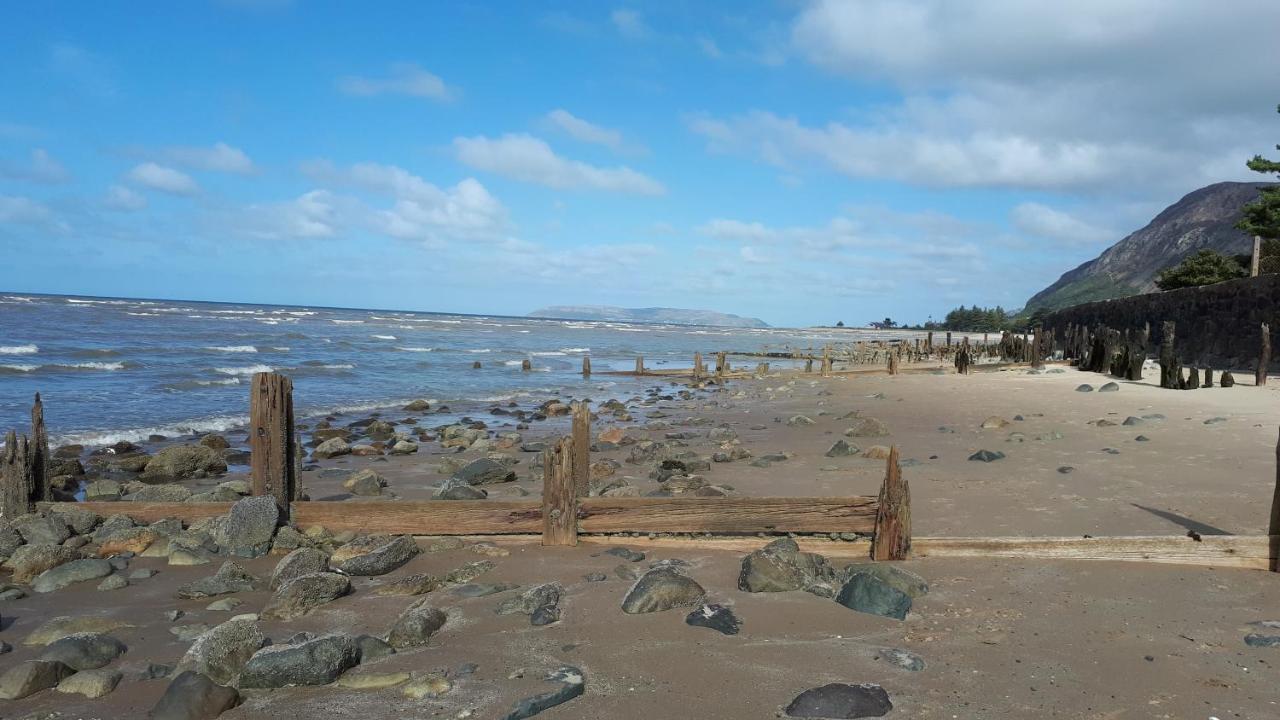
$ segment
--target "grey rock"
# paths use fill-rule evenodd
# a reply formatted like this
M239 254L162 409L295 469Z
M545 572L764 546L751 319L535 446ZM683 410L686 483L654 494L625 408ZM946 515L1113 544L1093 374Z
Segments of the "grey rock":
M1074 467L1070 466L1061 466L1057 468L1057 472L1061 474L1069 474L1074 471Z
M766 547L751 553L743 559L738 580L738 589L749 592L780 592L804 590L827 596L832 595L835 572L824 557L817 554L800 552L796 542L789 538L781 538L770 543Z
M1138 417L1132 416L1128 416L1121 424L1125 426L1136 426L1143 425L1147 422L1143 419Z
M554 690L524 698L516 702L512 710L503 716L503 720L525 720L553 707L558 706L582 695L585 689L585 677L580 669L570 666L564 666L549 674L545 679L549 682L559 683L560 687Z
M117 574L113 574L108 576L97 586L97 590L102 591L110 591L122 589L129 586L129 582L124 576Z
M852 427L845 431L845 434L850 437L877 437L888 436L890 433L889 429L885 423L873 417L864 417L856 420Z
M197 599L238 592L243 592L257 589L261 584L260 580L250 573L242 566L232 561L226 561L214 575L184 584L178 589L177 596L184 599Z
M97 669L105 666L126 652L127 648L123 642L107 634L86 632L73 634L59 639L47 645L39 658L40 660L61 662L76 671Z
M255 653L244 667L239 680L239 688L276 688L292 686L311 686L328 684L360 662L360 648L351 636L333 634L320 637L293 645L269 646Z
M1280 636L1272 636L1253 633L1246 635L1244 639L1245 644L1251 647L1280 647Z
M280 517L279 508L274 497L269 495L241 498L233 506L226 522L214 534L215 539L226 552L235 556L252 558L264 555L269 551Z
M638 562L642 561L646 558L646 554L639 551L635 551L625 547L617 546L604 551L605 554L617 557L632 562Z
M38 593L46 593L55 591L76 583L101 578L109 575L114 571L111 565L107 560L99 559L80 559L68 562L47 570L37 577L32 584L32 589Z
M641 577L625 596L622 605L623 611L629 614L656 612L684 606L691 606L701 604L706 594L704 588L691 578L678 572L675 568L664 567L651 570Z
M378 496L382 494L382 490L387 484L385 479L376 472L366 468L351 474L343 483L343 487L349 492L357 496Z
M912 605L911 597L885 582L880 578L870 574L855 574L844 584L836 597L837 603L856 611L904 620Z
M825 457L845 457L858 455L861 451L858 447L849 444L846 440L840 439L835 442L825 453Z
M1076 392L1092 392L1094 389L1092 385L1086 384L1082 384L1076 387Z
M351 590L351 583L348 577L334 573L318 572L299 576L288 581L276 591L261 614L264 619L290 620L306 615L316 608L348 594Z
M856 684L832 683L823 686L806 690L795 698L784 710L786 716L804 718L850 719L885 716L893 707L886 691L877 684Z
M328 569L329 555L319 549L302 547L292 551L280 560L273 572L269 586L270 590L275 591L292 579L308 574L324 572Z
M1100 387L1098 391L1101 392L1119 392L1120 387L1117 383L1113 382L1108 382Z
M239 693L233 688L220 685L205 675L192 671L187 671L180 674L170 682L161 698L153 708L149 716L150 720L212 720L228 710L237 706L240 701Z
M369 551L343 560L337 565L338 569L349 575L364 576L375 576L388 573L402 566L421 551L411 536L401 536L389 537L381 536L379 540Z
M902 649L891 648L887 649L880 653L879 657L890 664L908 671L915 672L922 671L926 665L924 660L917 655Z
M991 462L1005 458L1005 453L998 451L991 451L982 449L969 456L968 460L972 461Z
M61 681L55 689L59 692L70 694L79 694L91 699L102 697L113 691L123 676L118 670L106 669L80 671Z
M17 583L26 583L43 573L59 566L82 558L82 553L78 550L58 545L38 544L40 545L23 545L16 549L4 564L12 571L12 580Z
M588 573L583 576L583 579L588 582L601 582L606 581L608 577L605 573L594 572L592 573Z
M516 473L505 463L486 457L472 461L458 470L453 474L454 478L464 481L469 485L479 485L501 483L516 480Z
M193 478L210 476L227 472L227 464L219 451L202 445L180 445L163 448L148 460L139 479L148 483L164 483Z
M0 699L13 700L24 698L46 689L52 688L76 671L62 663L56 661L30 660L12 667L0 677Z
M426 645L431 637L443 626L447 619L446 614L441 610L427 606L425 598L408 607L395 622L388 634L387 641L395 650Z
M465 598L472 598L483 597L499 593L518 588L518 585L505 583L492 584L484 583L467 583L455 587L450 591L454 595Z
M369 635L358 635L354 640L361 654L361 662L366 663L377 659L395 654L396 650L387 642L379 638Z
M59 516L44 516L32 514L20 516L13 520L12 526L22 537L26 544L59 545L68 539L72 533L66 522Z
M351 454L351 447L345 440L340 437L333 437L323 442L312 450L312 457L318 459L328 459L344 455Z
M254 620L229 620L199 635L183 657L178 666L178 670L193 670L209 677L216 683L233 685L250 657L266 644L267 640Z
M91 533L101 520L98 514L81 507L77 503L64 502L50 506L50 513L64 521L74 534L83 535Z
M497 615L519 614L532 615L537 611L545 608L558 606L564 592L563 586L558 581L534 586L515 596L506 599L499 604L495 611Z
M741 623L739 619L730 608L717 604L704 604L689 614L686 618L686 625L709 628L726 635L735 635L739 632Z

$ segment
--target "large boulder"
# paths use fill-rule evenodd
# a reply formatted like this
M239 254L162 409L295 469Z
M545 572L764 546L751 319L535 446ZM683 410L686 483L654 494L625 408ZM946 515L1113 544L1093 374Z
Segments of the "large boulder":
M328 569L329 555L317 548L300 547L290 552L281 559L273 572L269 587L273 591L277 590L291 580L304 575L324 572Z
M349 455L351 452L351 446L341 437L331 437L314 448L311 455L315 459L328 459L344 455Z
M660 567L651 570L641 577L629 591L623 600L622 607L623 611L629 614L637 614L662 611L678 607L700 605L706 597L705 589L695 581L671 567Z
M867 573L859 573L852 576L842 587L836 598L837 603L856 611L904 620L912 605L911 597L886 583L880 577Z
M356 538L339 548L330 559L330 564L347 575L372 576L385 574L402 566L421 551L411 536L379 536L375 535Z
M431 637L445 624L447 617L443 611L426 605L427 598L413 604L400 615L388 633L387 642L394 648L399 649L426 645Z
M279 588L269 601L262 613L262 618L271 619L291 620L307 614L316 608L351 592L351 583L348 577L336 573L318 572L297 577L289 581Z
M371 469L362 469L351 474L343 483L343 487L353 495L362 496L376 496L381 495L383 489L387 484L384 478Z
M848 436L853 437L880 437L889 435L890 433L888 426L880 420L870 417L864 417L856 420L852 426L844 433Z
M179 664L178 669L197 672L220 684L233 685L249 659L268 642L255 620L240 619L227 621L209 630L198 637L185 654Z
M81 535L91 533L101 520L100 516L95 512L85 509L77 503L67 502L62 502L50 506L50 514L59 518L69 527L74 534Z
M331 683L348 669L358 664L361 656L359 647L351 636L332 634L290 645L264 647L252 656L242 671L239 682L240 688L278 688L292 686L311 686Z
M179 598L188 599L197 599L257 589L261 584L259 580L241 565L227 560L214 575L181 585L177 593Z
M125 652L127 648L123 642L109 635L98 633L77 633L59 639L46 646L39 659L49 661L58 661L77 671L98 669L107 665Z
M237 706L240 700L237 690L217 684L210 678L195 671L185 671L173 679L149 715L150 720L212 720L224 712Z
M163 483L194 478L202 478L227 472L227 464L219 451L202 445L179 445L164 448L151 457L139 477L145 483Z
M21 515L12 521L12 527L17 530L27 544L37 544L58 545L67 540L72 534L71 530L66 521L59 516L44 516L35 514Z
M242 498L233 505L226 522L218 527L214 534L215 540L227 553L235 556L252 558L264 555L269 551L280 517L279 508L274 497L269 495Z
M503 720L524 720L582 695L585 690L585 676L578 667L564 666L545 676L545 681L558 683L559 687L553 690L526 697L516 702L511 711L503 716Z
M55 688L58 692L69 694L79 694L87 698L92 699L103 697L113 691L123 676L120 671L111 669L99 669L79 672L61 681Z
M8 521L0 520L0 562L7 561L14 551L21 547L25 542L20 534L12 526Z
M824 557L818 554L801 552L793 539L781 538L770 543L760 550L751 553L743 559L738 581L738 589L749 592L779 592L804 590L828 597L834 593L835 572Z
M45 646L67 636L79 633L104 633L121 628L133 627L125 622L106 617L96 616L59 616L46 621L24 639L22 644L30 646Z
M82 558L82 554L79 550L59 545L39 544L41 545L24 545L13 551L8 560L4 563L4 567L12 571L12 581L18 583L27 583L40 574L66 563Z
M516 480L516 474L509 463L493 458L486 457L474 460L453 473L453 477L470 485L479 485L501 483Z
M786 717L805 718L817 718L850 720L859 718L880 717L892 710L893 706L886 692L879 685L871 684L856 685L841 683L831 683L826 685L806 690L795 698L784 710Z
M128 527L110 533L101 539L98 553L100 557L108 557L126 552L130 552L139 555L143 553L160 538L159 533L148 527Z
M52 688L65 678L73 674L74 670L61 662L40 660L30 660L12 667L0 677L0 699L13 700L24 698L42 690Z
M43 593L53 592L75 583L98 579L110 575L113 571L113 567L109 561L101 559L79 559L65 563L41 573L32 584L34 592Z

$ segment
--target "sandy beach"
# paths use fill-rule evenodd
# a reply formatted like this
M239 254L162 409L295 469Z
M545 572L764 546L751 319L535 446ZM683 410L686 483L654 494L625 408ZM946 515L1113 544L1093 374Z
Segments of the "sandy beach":
M541 713L546 718L772 717L804 690L830 683L877 683L889 694L893 717L1252 718L1275 716L1274 648L1246 646L1244 635L1275 633L1255 623L1275 620L1276 575L1260 571L1112 562L937 558L899 563L929 583L903 621L852 610L811 592L745 592L737 584L744 553L660 546L648 537L624 537L616 544L646 554L634 563L603 552L608 544L550 549L527 543L442 544L420 539L423 552L389 574L352 578L352 592L293 620L259 619L262 632L278 645L300 632L383 636L414 598L378 595L377 588L421 572L440 577L477 560L493 564L470 582L517 587L481 597L460 596L457 583L422 595L449 618L426 645L360 664L349 673L437 674L452 686L438 698L408 699L398 686L370 690L336 686L242 691L242 704L220 717L502 717L518 700L556 687L541 678L564 665L585 675L585 694ZM597 488L630 485L638 495L659 491L652 464L628 461L646 439L680 445L702 457L737 446L751 455L697 472L709 486L748 496L875 495L885 472L883 459L825 455L838 439L866 451L875 445L898 445L912 494L915 536L1024 536L1262 534L1272 490L1278 388L1240 387L1181 392L1121 381L1117 392L1097 392L1109 377L1052 367L1042 374L1020 369L976 373L765 378L694 391L664 381L626 405L631 421L596 417L593 434L619 429L624 440L592 453L592 462L617 461L612 476L596 480ZM169 679L143 679L148 664L177 665L190 644L171 633L176 626L217 625L240 613L259 613L272 597L267 587L212 598L178 599L181 585L212 574L224 559L191 568L146 556L130 559L128 569L158 572L123 589L99 592L90 581L4 603L3 639L13 645L5 666L38 657L42 649L21 642L50 617L94 615L129 625L110 632L129 648L113 666L125 674L116 691L96 701L48 690L4 705L5 717L142 717L165 691ZM413 455L319 459L299 476L311 498L338 501L351 496L342 483L354 471L371 468L385 479L384 499L427 499L461 462L485 455L424 442ZM683 572L706 588L706 601L730 607L742 625L734 636L684 623L690 607L631 616L619 607L638 576L663 559L683 561ZM500 602L547 582L562 585L558 622L533 627L527 614L495 615ZM517 480L484 486L492 499L515 498L542 492L534 454L511 448ZM564 418L553 418L520 431L525 445L566 432ZM281 555L236 561L259 578L269 578ZM850 437L844 431L877 419L888 435ZM515 430L516 419L485 417L494 436ZM237 477L233 474L187 483L197 492ZM890 651L906 651L924 667L907 670ZM992 463L967 460L980 449L1005 453ZM242 601L230 611L205 609L223 596Z

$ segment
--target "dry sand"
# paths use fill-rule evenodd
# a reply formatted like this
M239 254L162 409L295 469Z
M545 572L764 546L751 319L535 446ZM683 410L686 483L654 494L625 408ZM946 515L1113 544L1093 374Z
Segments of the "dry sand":
M454 690L439 700L406 700L396 690L358 691L327 687L246 693L246 703L223 718L500 718L518 698L550 688L538 676L565 663L581 668L587 679L586 695L538 716L549 718L771 718L800 691L829 682L879 683L896 705L889 718L1280 718L1276 685L1280 648L1252 648L1242 642L1257 621L1280 620L1280 575L1257 571L1121 563L984 559L933 559L904 562L932 585L904 622L861 614L807 593L750 594L735 587L741 554L716 551L654 549L639 537L625 542L655 560L679 557L716 602L732 605L744 626L730 637L684 624L685 610L626 616L619 605L630 584L613 572L622 561L591 545L562 549L514 545L480 581L530 585L557 580L568 588L560 623L535 628L521 615L495 616L493 609L504 595L464 600L443 589L430 596L451 618L427 648L382 659L373 670L452 671L475 662L475 673L456 675ZM1124 382L1117 393L1077 393L1078 383L1103 384L1109 378L1070 371L1037 376L1015 371L959 376L913 375L733 383L723 392L654 405L673 424L689 416L730 423L755 456L786 449L796 457L761 469L742 461L714 465L706 479L754 496L874 494L883 474L883 461L822 456L851 421L838 419L854 409L887 423L890 437L850 439L861 447L891 442L920 463L903 469L912 489L916 535L1077 535L1182 534L1187 528L1243 534L1263 533L1273 485L1280 387L1179 392ZM38 654L19 641L42 622L55 615L105 614L136 625L114 633L130 647L123 665L178 661L187 646L171 636L165 610L186 610L178 624L215 623L233 614L204 610L209 601L175 600L175 587L217 567L171 568L158 559L138 558L130 568L154 567L160 574L124 590L99 593L90 584L0 605L1 637L15 646L0 668ZM411 599L374 596L371 587L411 572L441 573L485 556L464 549L421 555L390 576L355 580L356 591L300 620L263 622L266 633L279 641L300 630L383 633ZM156 701L167 682L127 680L102 701L48 692L0 706L3 719L56 710L65 718L138 718ZM440 476L425 452L374 464L402 497L426 497ZM886 648L903 648L924 658L925 669L911 673L882 660ZM1157 413L1167 418L1138 426L1097 427L1089 422ZM314 497L338 493L340 479L303 476ZM540 486L524 469L519 483L496 489L495 498ZM267 592L240 593L242 613L262 609ZM965 460L976 449L1002 450L1008 457L989 464ZM657 488L642 465L621 468L646 490ZM277 557L246 562L257 575L268 576ZM1000 430L980 430L979 424L993 414L1012 422ZM789 427L784 420L799 413L813 418L813 426ZM368 459L348 459L322 467L360 467ZM628 430L629 435L659 437L679 426L663 431ZM603 583L583 580L590 571L609 575ZM701 453L713 448L706 440L688 442Z

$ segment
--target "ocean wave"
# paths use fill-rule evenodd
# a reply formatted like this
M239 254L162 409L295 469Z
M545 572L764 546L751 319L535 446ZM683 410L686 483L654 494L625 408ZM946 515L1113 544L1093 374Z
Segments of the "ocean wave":
M0 372L20 372L24 373L33 372L79 371L86 370L115 371L137 366L124 362L84 362L80 363L55 363L38 365L22 364L0 364Z
M221 374L237 376L244 375L251 375L260 372L274 372L274 368L267 365L260 364L246 367L221 367L213 368L214 371Z
M398 346L394 349L409 352L433 352L435 348L431 347L404 347Z
M586 353L590 352L591 348L587 347L579 348L562 348L561 351L565 353Z
M488 353L492 352L491 349L483 348L485 349L469 349L464 351L470 353L475 353L479 354Z
M567 352L561 351L536 351L528 353L532 356L565 356Z
M365 320L353 320L335 319L331 319L331 322L335 324L364 324Z
M395 340L398 338L393 335L380 335L374 334L376 335L371 335L372 338L382 340Z
M25 344L27 345L7 346L0 346L0 355L18 355L35 354L40 350L36 344Z
M0 364L0 373L22 373L31 372L42 366L37 365L21 364Z
M233 416L218 416L178 422L174 424L113 430L95 430L75 432L51 436L51 443L56 445L71 444L79 444L92 447L112 445L119 442L145 442L151 435L186 436L214 432L222 432L246 425L248 421L247 414Z
M259 351L255 346L249 345L241 345L239 346L207 346L203 348L205 350L229 353L255 353Z
M162 389L169 391L183 391L209 387L222 386L236 386L241 384L240 377L230 377L230 378L211 380L189 380L166 384L161 386Z

